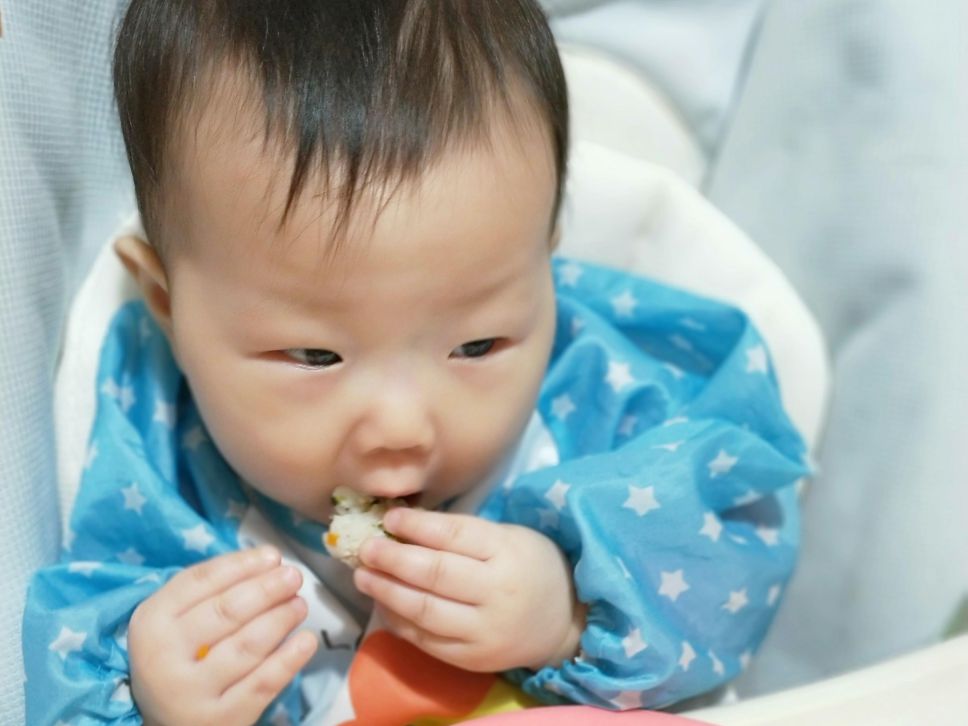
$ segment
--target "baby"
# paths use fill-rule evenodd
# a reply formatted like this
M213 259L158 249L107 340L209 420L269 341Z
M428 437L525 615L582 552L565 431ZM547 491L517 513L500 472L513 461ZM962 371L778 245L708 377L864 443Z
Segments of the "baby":
M121 27L115 61L117 99L145 234L120 238L115 247L145 299L121 310L102 353L99 412L63 562L39 573L30 591L24 627L30 721L246 724L283 718L338 724L355 653L374 605L383 627L428 656L465 671L503 674L541 702L587 702L610 708L662 707L716 687L740 672L764 634L796 556L796 504L792 484L804 474L802 442L782 410L764 346L737 310L622 274L552 258L566 169L569 114L561 65L542 12L533 0L389 0L319 1L134 0ZM404 498L411 506L388 510L382 525L392 537L364 541L353 572L326 556L324 544L334 490L341 485L367 497Z

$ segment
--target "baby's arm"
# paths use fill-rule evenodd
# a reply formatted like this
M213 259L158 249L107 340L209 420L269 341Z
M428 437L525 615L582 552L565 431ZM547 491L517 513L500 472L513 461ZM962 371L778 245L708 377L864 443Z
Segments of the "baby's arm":
M266 707L285 688L314 653L317 641L309 632L300 632L285 640L306 616L306 603L296 594L302 581L297 569L280 565L280 553L269 547L221 555L183 570L135 609L128 631L131 678L131 694L146 724L253 724Z
M387 513L383 526L401 541L371 537L360 550L362 565L353 576L359 590L375 598L394 633L439 659L467 670L494 672L521 667L537 669L557 665L576 654L584 622L584 607L576 600L570 566L562 552L546 536L526 527L491 522L471 516L400 508Z

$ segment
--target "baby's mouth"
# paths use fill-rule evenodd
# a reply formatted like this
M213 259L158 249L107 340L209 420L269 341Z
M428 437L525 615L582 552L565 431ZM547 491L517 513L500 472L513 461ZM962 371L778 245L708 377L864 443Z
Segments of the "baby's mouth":
M422 493L416 493L400 497L405 501L409 507L416 507L420 505L420 501L422 497Z

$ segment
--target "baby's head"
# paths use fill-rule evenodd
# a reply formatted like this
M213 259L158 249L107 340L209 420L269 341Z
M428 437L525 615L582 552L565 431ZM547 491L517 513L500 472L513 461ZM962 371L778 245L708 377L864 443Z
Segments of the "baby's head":
M139 204L149 243L129 236L116 247L170 341L211 435L230 464L256 489L312 518L326 518L332 489L341 484L378 497L420 496L420 504L433 507L479 483L516 441L530 417L551 348L556 313L549 265L567 155L567 99L560 62L543 14L534 0L134 0L121 27L115 61L116 93Z

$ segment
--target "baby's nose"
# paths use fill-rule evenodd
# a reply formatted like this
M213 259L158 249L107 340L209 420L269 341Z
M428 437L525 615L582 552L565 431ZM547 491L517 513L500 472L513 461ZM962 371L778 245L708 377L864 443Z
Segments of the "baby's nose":
M422 391L416 386L408 383L387 386L372 398L357 428L356 435L356 451L363 457L384 461L390 468L406 465L427 457L434 447L436 436L431 410Z

